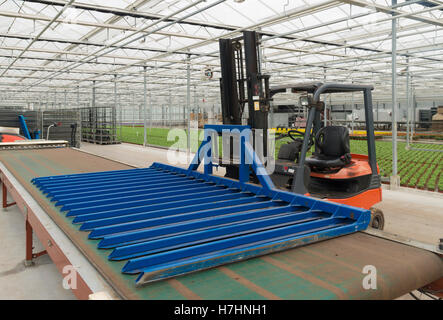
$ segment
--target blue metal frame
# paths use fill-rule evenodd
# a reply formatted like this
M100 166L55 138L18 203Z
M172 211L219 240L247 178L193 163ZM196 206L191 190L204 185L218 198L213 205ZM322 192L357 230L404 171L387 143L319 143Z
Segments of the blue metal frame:
M31 132L30 134L26 121L26 119L23 115L19 115L19 121L23 134L26 138L30 140L33 139L40 139L40 130L35 130L31 136Z
M239 144L240 155L239 174L239 179L241 186L249 182L250 172L250 167L247 163L247 159L251 164L252 170L256 173L259 180L264 189L269 190L276 189L259 158L255 153L250 143L250 133L252 133L250 126L230 125L204 125L205 132L204 139L198 150L198 151L188 169L188 174L193 171L196 171L204 158L204 173L207 175L212 175L214 165L212 161L213 146L211 133L221 134L225 132L236 132L240 135Z
M18 115L20 124L24 137L25 137L30 140L32 139L32 138L27 126L25 117L22 115Z
M56 204L83 231L89 231L89 239L99 239L98 249L112 249L108 260L127 260L121 272L133 274L140 273L136 283L145 283L254 257L366 229L370 220L370 211L339 204L327 202L276 189L246 138L240 140L242 178L238 181L211 175L213 166L211 159L212 151L211 132L219 133L234 129L242 132L250 127L244 126L206 126L205 138L192 164L187 170L155 162L150 168L36 178L31 181ZM261 186L248 183L251 168L260 179ZM205 174L196 171L203 161ZM253 160L250 166L244 162L247 157Z

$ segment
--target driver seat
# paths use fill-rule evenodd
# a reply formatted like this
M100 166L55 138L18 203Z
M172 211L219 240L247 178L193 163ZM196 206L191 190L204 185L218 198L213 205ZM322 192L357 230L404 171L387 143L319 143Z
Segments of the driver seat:
M342 126L328 126L319 130L315 138L315 151L312 157L306 159L306 164L312 168L324 169L331 168L342 168L351 162L350 145L349 133L347 128Z

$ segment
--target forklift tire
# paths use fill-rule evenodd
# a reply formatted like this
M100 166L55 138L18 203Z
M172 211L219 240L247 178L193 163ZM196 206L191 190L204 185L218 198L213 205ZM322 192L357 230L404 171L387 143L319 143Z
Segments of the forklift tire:
M384 216L382 210L375 208L371 208L371 216L370 227L374 228L372 229L383 230L384 228L385 221Z

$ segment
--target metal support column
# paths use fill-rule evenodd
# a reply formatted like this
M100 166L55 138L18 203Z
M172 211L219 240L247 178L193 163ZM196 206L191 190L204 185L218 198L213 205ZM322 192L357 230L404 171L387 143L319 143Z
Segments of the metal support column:
M194 103L193 110L194 108L194 113L197 113L197 120L198 122L199 114L200 114L200 110L197 100L197 94L196 87L194 84L193 90L194 88L193 93L194 102L193 105Z
M409 70L410 72L409 63L409 55L406 59L407 64L406 73L406 88L407 108L407 134L406 136L407 140L407 144L406 148L409 149L410 145L410 124L411 104L410 85L410 75Z
M32 266L33 264L32 254L33 248L33 235L32 228L30 224L26 218L25 225L25 244L26 242L25 249L25 266Z
M80 108L80 97L79 86L77 86L77 108Z
M143 111L144 123L144 145L146 148L147 144L147 75L146 71L147 67L145 66L143 67L144 73L144 107Z
M218 119L217 114L215 108L215 104L212 105L213 120L213 124L218 124ZM271 107L271 111L272 113L272 109Z
M92 95L92 99L91 104L92 108L95 108L96 104L96 89L95 84L96 86L96 81L94 80L93 79Z
M413 85L411 89L412 101L412 125L411 138L413 139L415 133L416 127L416 112L417 104L415 92L413 87ZM413 78L411 75L411 84L413 84Z
M26 229L25 237L26 237L25 241L26 245L25 250L25 266L28 267L34 265L34 259L47 254L47 251L45 250L35 253L33 251L34 247L33 246L33 230L31 225L28 220L29 219L26 219L25 224L25 231Z
M148 93L149 112L149 132L151 135L152 131L153 113L153 105L152 101L151 92Z
M171 91L169 91L168 102L169 119L169 124L171 128L172 125L172 100Z
M398 106L397 95L397 23L398 19L394 18L392 21L392 153L393 157L392 164L392 175L390 178L390 185L391 189L397 189L400 185L400 178L398 175L398 165L397 142L397 110ZM397 5L397 0L392 0L392 6ZM393 17L397 14L393 13Z
M355 108L354 99L354 92L352 92L351 103L351 120L352 136L354 133L354 106Z
M190 100L191 96L190 85L191 87L190 80L191 75L190 70L190 55L188 55L187 62L187 101L186 99L187 110L187 156L189 160L190 158L191 138L190 123L191 114L190 109Z
M377 105L376 118L377 123L379 120L379 101L377 101Z
M136 108L135 97L135 93L133 93L132 96L132 119L133 117L132 122L132 126L134 129L135 123L135 116Z
M327 125L327 106L326 99L324 99L325 104L324 105L324 127L328 126ZM327 70L325 66L324 71L324 83L328 82L327 81Z
M12 206L16 204L15 202L9 203L7 201L7 189L5 184L3 182L2 184L2 206L4 209L8 207Z
M113 120L112 118L114 130L116 131L116 123L115 118L116 120L116 114L118 107L117 85L117 75L114 75L114 105L115 109L113 113ZM122 109L120 106L119 110L120 120L119 132L120 130L120 139L122 139L122 132L123 120L122 113ZM116 136L116 132L114 132L114 137Z

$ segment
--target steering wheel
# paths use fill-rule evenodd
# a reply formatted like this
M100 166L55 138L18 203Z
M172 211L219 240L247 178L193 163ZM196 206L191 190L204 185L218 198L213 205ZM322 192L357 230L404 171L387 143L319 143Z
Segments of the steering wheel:
M296 129L288 129L287 133L285 134L281 133L276 139L276 140L280 140L287 137L291 138L292 141L297 142L303 142L305 134L305 133ZM313 135L311 133L308 146L308 150L315 144ZM278 125L277 130L282 129L286 129L283 127L279 126Z
M294 142L302 140L303 142L305 134L305 133L295 129L292 129L288 131L288 135ZM315 144L313 134L311 134L309 139L308 150L311 149L314 144ZM292 134L296 134L296 136L300 136L299 138L295 138Z
M304 138L304 133L295 129L289 129L287 133L288 137L289 137L295 142L297 140L295 136L294 135L298 136L302 138Z

